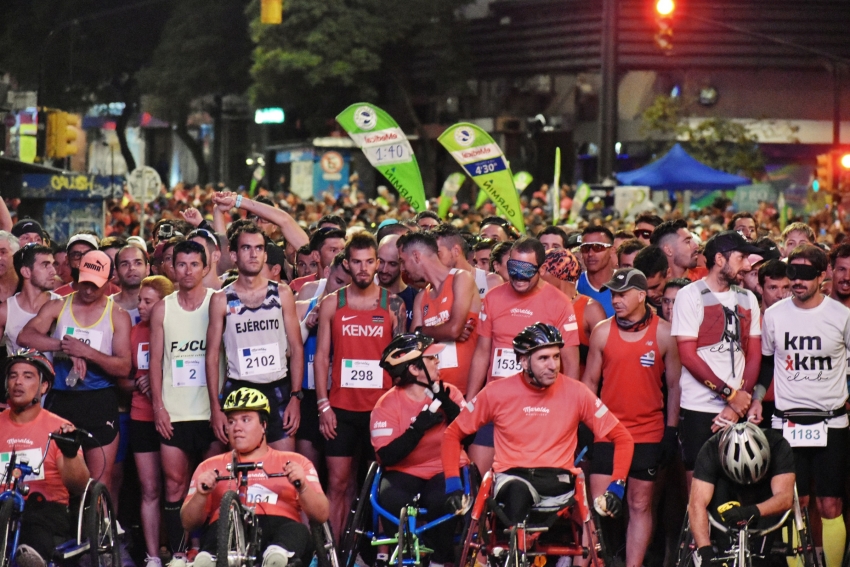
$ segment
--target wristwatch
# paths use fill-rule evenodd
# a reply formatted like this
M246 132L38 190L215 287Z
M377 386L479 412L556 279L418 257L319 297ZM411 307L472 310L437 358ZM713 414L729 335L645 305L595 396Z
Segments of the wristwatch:
M300 401L303 400L304 396L303 392L300 389L299 391L295 391L290 393L289 397L292 398L296 398Z

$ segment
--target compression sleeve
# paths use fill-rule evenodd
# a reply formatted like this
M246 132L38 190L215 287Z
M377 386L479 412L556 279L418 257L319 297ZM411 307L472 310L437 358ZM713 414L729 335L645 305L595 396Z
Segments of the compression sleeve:
M445 478L456 477L460 477L460 470L461 440L466 434L461 431L458 421L454 421L446 430L444 434L441 455L444 473Z
M678 345L682 365L702 384L721 395L724 399L731 395L733 391L731 387L718 377L714 373L705 361L700 358L697 353L697 344L695 340L683 341L679 340Z
M766 389L769 388L774 376L775 363L775 359L774 355L762 355L758 380L758 385L762 386Z
M376 453L382 465L387 466L392 466L400 462L414 451L424 434L411 427L407 429L404 433L383 447L377 450Z
M632 461L634 450L634 442L631 435L622 423L618 422L615 427L608 432L607 436L614 444L613 470L611 479L615 480L625 480L628 476Z

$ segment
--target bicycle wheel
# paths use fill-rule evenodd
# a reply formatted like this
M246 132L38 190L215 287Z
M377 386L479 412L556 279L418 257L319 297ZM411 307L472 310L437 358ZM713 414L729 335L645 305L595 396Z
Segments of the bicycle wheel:
M100 483L94 483L88 496L84 516L85 534L90 546L89 551L92 566L117 567L121 564L117 525L111 499L105 486Z
M245 564L249 564L247 544L242 516L242 508L238 495L235 491L227 491L221 500L217 531L217 544L216 567L240 567Z
M340 563L338 558L330 525L327 521L321 524L310 522L311 529L318 565L320 567L340 567Z
M370 466L363 484L360 494L350 510L345 529L343 533L340 559L343 567L353 567L362 543L364 534L367 529L365 524L370 521L368 512L371 508L369 500L371 487L378 470L378 464L374 461Z
M15 531L12 526L12 515L14 511L14 501L10 498L3 501L0 507L0 562L0 567L10 567L12 556L15 550L12 549Z

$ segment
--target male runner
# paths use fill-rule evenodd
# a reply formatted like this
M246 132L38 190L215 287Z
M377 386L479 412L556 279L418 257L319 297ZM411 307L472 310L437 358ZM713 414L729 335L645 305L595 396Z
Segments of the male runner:
M407 314L407 318L405 326L405 331L412 329L414 306L414 301L419 293L419 289L413 286L408 286L403 280L401 272L401 263L397 243L399 239L399 235L387 235L379 242L378 251L378 265L377 278L380 285L391 293L399 297L404 301ZM411 275L412 281L417 281Z
M707 269L698 267L699 246L688 229L687 221L681 219L664 222L656 228L651 237L651 244L657 246L664 252L668 259L669 271L668 277L673 278L687 277L695 282L707 274Z
M783 258L786 258L795 248L801 244L806 243L814 245L817 243L816 236L813 229L807 224L802 222L795 222L788 225L783 231L780 240L782 243L782 250Z
M628 503L629 519L626 534L626 566L641 567L653 532L652 506L657 469L669 460L677 450L678 401L680 396L679 383L681 368L675 339L670 336L670 324L659 318L647 304L647 283L643 273L636 269L618 269L606 287L611 290L616 315L599 324L592 333L587 366L581 381L594 393L599 392L598 396L631 435L635 444L629 479ZM602 494L611 479L613 453L610 443L603 436L594 445L591 466L590 487L593 497ZM665 377L667 390L666 421L662 377Z
M662 298L662 308L660 314L663 319L669 322L672 322L673 316L673 312L675 301L679 291L686 286L693 282L686 278L675 278L667 281L664 288L664 292Z
M662 307L662 300L669 273L669 265L667 256L658 246L652 245L641 250L636 256L634 262L633 267L643 273L647 281L647 299L658 314Z
M658 227L663 221L658 215L651 213L642 213L636 217L633 233L634 233L636 239L640 240L644 245L649 246L651 237L656 227Z
M690 481L698 452L714 431L718 430L723 422L735 422L744 417L750 405L751 393L757 379L761 357L761 332L759 307L754 294L735 285L740 272L750 269L748 255L761 253L760 249L749 243L738 232L726 231L716 235L707 242L705 249L706 262L709 272L705 279L696 281L680 290L675 301L671 333L676 337L682 366L679 434L686 474Z
M443 223L442 221L434 211L425 210L420 212L415 216L414 221L421 231L425 231L432 230Z
M613 235L610 230L602 226L589 226L582 231L580 248L586 271L580 277L577 287L578 292L599 302L603 307L608 317L613 316L613 309L610 292L602 287L610 280L615 269L616 256L613 246Z
M763 312L776 303L791 296L791 283L787 275L787 270L785 262L778 260L771 260L762 264L758 270L758 278L759 288L762 298L762 303L761 308ZM848 254L850 254L850 247L847 248ZM835 293L835 288L833 285L833 294ZM850 268L850 262L848 262L848 268ZM838 300L834 295L832 298Z
M220 376L217 362L223 349L227 362L227 378L222 397L239 388L248 387L261 392L269 399L271 406L269 426L266 432L268 443L275 449L291 451L295 449L294 435L300 422L301 382L304 361L300 327L292 293L286 285L273 282L259 275L265 263L265 238L261 229L252 222L238 227L229 237L230 255L238 270L238 277L234 283L214 294L210 302L209 323L206 334L207 353L206 376L214 432L219 441L226 445L225 416L218 405Z
M479 296L483 299L489 290L503 283L500 276L472 266L467 259L469 251L469 244L458 229L448 224L444 224L430 231L436 238L438 246L438 258L448 269L458 269L466 271L473 275Z
M432 233L408 233L399 239L397 250L404 268L413 280L427 282L427 287L416 297L413 307L413 329L440 342L444 347L439 356L440 378L455 387L465 395L470 366L477 342L477 327L481 303L472 273L456 268L450 269L440 261L437 240Z
M105 292L112 275L112 262L102 251L92 250L84 255L76 272L77 291L64 298L47 301L39 310L36 316L25 325L18 336L18 342L22 347L35 349L41 352L62 352L68 358L55 358L56 375L51 395L45 404L46 408L92 434L83 441L86 461L93 473L109 490L115 503L119 495L114 493L112 473L118 449L118 404L116 379L129 375L131 365L129 316Z
M616 247L617 261L618 268L629 268L634 267L635 256L643 249L647 246L635 238L624 240Z
M325 227L317 230L310 238L310 247L314 257L319 263L318 271L313 275L294 280L293 284L300 288L296 296L296 300L308 299L321 294L325 285L323 281L327 267L332 263L334 257L343 250L346 240L344 230L331 227Z
M129 314L132 326L138 324L141 320L138 309L141 284L142 280L149 275L149 268L147 254L136 246L126 245L116 253L116 262L118 278L121 292L113 296L114 301Z
M159 434L160 450L165 481L165 500L163 510L163 524L172 553L180 553L183 536L183 529L180 520L180 508L189 486L192 462L215 453L214 436L211 426L210 400L207 389L205 358L209 358L206 349L207 328L209 323L209 302L215 291L203 286L203 281L209 270L205 249L201 244L184 240L172 246L174 271L180 289L154 305L150 320L150 366L149 377L156 430Z
M738 212L730 220L727 226L728 230L732 230L741 234L747 241L754 242L758 240L757 224L755 218L751 212Z
M830 251L829 256L829 263L832 270L832 288L830 297L848 307L850 307L850 242L843 242Z
M351 275L353 283L325 297L319 305L319 325L314 366L316 390L320 419L320 431L326 439L326 459L328 471L328 497L331 503L331 526L337 537L341 534L348 506L353 496L355 464L353 459L360 449L362 459L371 456L369 415L378 399L391 387L391 379L380 367L381 354L394 336L403 332L406 316L403 300L376 285L375 278L377 267L377 244L370 234L361 232L353 235L346 244L344 266ZM332 384L329 392L328 381L331 359L333 365L331 374Z
M32 319L46 302L52 299L60 299L52 291L56 285L54 259L51 249L39 244L32 244L20 249L14 254L13 261L20 283L21 290L0 305L0 333L9 356L17 353L20 348L17 342L18 334L28 321ZM47 357L50 361L53 356L48 353Z
M8 232L0 230L0 301L5 301L17 292L18 281L18 277L13 267L13 256L20 248L17 238Z
M513 228L508 221L500 217L485 217L481 222L479 229L479 235L480 237L502 242L506 242L515 240L515 233Z
M10 230L11 234L17 238L20 246L23 247L31 243L36 243L44 246L46 233L38 222L30 218L25 218L18 221Z
M72 277L72 282L55 289L54 293L64 297L78 290L76 279L76 275L79 269L83 255L90 251L99 249L99 242L97 236L87 232L84 232L73 235L69 240L66 246L68 261ZM113 295L119 292L121 288L108 281L106 292L107 295Z
M781 432L792 447L801 505L807 506L813 479L817 506L823 527L824 552L828 567L840 565L843 556L846 534L842 512L847 460L847 445L850 440L850 424L845 407L848 396L847 379L847 353L850 348L850 309L821 293L820 289L828 264L827 254L818 247L803 243L788 254L787 274L791 284L792 296L776 303L765 312L762 339L762 358L759 384L750 413L757 424L761 419L761 409L759 400L770 384L774 384L775 409L772 421L773 428Z
M194 230L187 235L187 240L199 243L204 246L210 267L209 271L205 277L203 282L203 286L217 291L221 288L222 283L217 274L217 267L221 258L220 245L217 237L209 230L203 228L199 228Z
M554 249L562 249L566 247L567 236L564 230L557 226L548 226L537 234L537 238L544 246L547 253Z

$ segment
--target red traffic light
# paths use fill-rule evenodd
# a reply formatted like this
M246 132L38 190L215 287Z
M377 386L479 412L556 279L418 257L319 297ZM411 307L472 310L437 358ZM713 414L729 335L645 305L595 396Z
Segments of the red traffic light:
M657 14L663 17L671 17L675 9L675 4L674 0L657 0L656 5L656 10Z
M840 163L843 169L847 169L850 170L850 153L845 153L847 154L843 154L840 158Z

